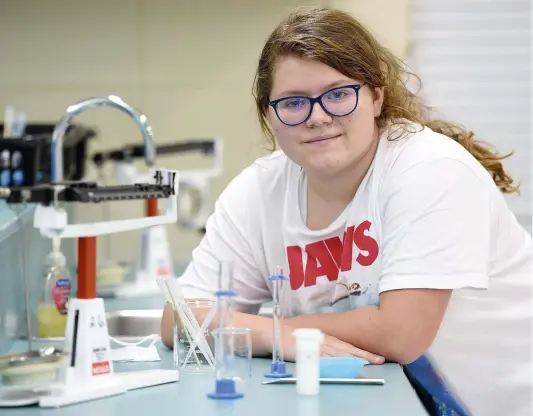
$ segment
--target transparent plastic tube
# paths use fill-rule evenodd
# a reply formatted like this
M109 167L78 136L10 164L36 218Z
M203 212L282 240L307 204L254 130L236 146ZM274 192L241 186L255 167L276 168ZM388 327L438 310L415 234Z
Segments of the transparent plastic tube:
M225 367L227 363L226 352L228 345L225 344L231 343L231 339L227 339L229 334L224 329L228 327L233 327L233 299L236 295L233 290L233 286L231 264L228 262L223 262L220 264L219 277L219 289L216 294L217 298L217 310L218 326L216 336L216 379L222 379L229 373Z
M216 350L215 355L215 363L216 367L215 376L217 380L222 379L225 372L224 348L225 338L223 333L224 325L224 316L226 312L227 305L225 299L219 297L217 300L217 306L218 328L214 331L215 339L215 346Z
M273 313L272 324L273 322L273 335L272 358L271 368L270 372L266 373L264 377L275 378L293 377L291 373L287 372L284 360L284 354L283 347L284 343L283 334L283 321L285 310L286 310L283 304L283 292L284 282L289 279L283 274L283 269L277 265L275 271L269 279L272 283Z
M273 354L273 362L280 362L284 361L282 332L281 327L283 318L282 307L280 296L280 293L282 293L283 279L278 277L276 280L273 280ZM277 275L282 277L282 274Z

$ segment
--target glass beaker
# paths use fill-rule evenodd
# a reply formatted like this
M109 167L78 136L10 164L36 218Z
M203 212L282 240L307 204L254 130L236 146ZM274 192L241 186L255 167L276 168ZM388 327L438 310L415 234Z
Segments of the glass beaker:
M180 315L174 310L174 365L179 371L190 372L207 372L215 370L209 363L209 361L200 347L198 342L194 343L196 334L191 332L187 326L183 323ZM185 303L195 317L200 328L203 328L203 332L207 345L212 356L214 357L214 339L211 333L214 323L211 322L214 314L210 313L215 302L211 300L189 300Z
M215 338L215 348L216 354L215 358L217 367L217 379L232 379L241 384L245 384L250 380L252 371L252 332L250 328L230 327L218 328L212 331Z

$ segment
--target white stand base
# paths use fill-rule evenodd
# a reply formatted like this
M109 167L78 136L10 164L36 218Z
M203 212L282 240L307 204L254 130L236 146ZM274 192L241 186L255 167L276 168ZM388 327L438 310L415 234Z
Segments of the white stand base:
M52 390L49 395L44 395L39 398L39 406L42 408L55 408L123 394L128 391L160 385L172 383L179 381L179 372L175 370L162 370L153 370L137 371L114 374L110 376L103 382L96 380L93 382L82 385L74 382Z
M110 352L109 336L103 300L99 298L93 299L83 299L71 298L69 303L64 345L64 350L70 353L70 366L65 368L61 387L53 390L49 396L42 396L38 404L42 407L57 407L115 395L125 393L127 388L115 377Z
M126 387L116 375L112 374L107 376L84 383L75 380L71 377L67 376L67 383L62 388L52 391L50 395L44 395L39 398L39 406L42 408L55 408L89 401L113 396L126 393ZM70 372L71 368L66 371Z
M176 370L171 370L158 369L154 370L150 370L127 372L114 374L120 380L128 391L143 388L159 385L177 382L179 381L179 372Z
M61 383L51 388L49 395L42 395L39 399L39 406L45 408L53 408L123 394L128 390L141 388L179 381L179 373L175 370L162 370L142 371L114 374L110 351L109 336L103 300L99 298L93 299L80 299L72 298L69 303L64 351L70 351L70 366L65 368Z

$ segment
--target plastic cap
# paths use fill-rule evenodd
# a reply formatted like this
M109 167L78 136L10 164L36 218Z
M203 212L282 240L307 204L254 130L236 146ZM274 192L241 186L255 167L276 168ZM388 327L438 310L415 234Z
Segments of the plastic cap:
M307 328L298 328L292 332L293 336L299 340L302 340L318 342L321 344L324 342L324 335L319 329Z

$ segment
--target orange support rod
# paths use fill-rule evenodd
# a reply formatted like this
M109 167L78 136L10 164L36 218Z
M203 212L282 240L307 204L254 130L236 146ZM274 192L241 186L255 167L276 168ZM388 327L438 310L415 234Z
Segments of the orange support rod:
M145 214L147 217L151 217L158 216L158 200L156 199L149 199L147 200L146 201L146 206L145 210L146 210Z
M82 237L78 239L78 264L77 297L80 299L92 299L96 298L96 259L97 255L96 250L96 237Z

